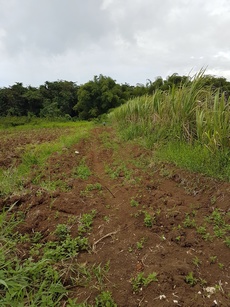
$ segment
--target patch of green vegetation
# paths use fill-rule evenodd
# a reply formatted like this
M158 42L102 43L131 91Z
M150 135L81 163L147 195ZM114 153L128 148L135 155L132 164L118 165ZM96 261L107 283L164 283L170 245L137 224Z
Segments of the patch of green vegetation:
M229 249L230 247L230 236L226 237L225 238L224 243L226 244Z
M21 218L16 217L15 215L9 216L5 213L0 214L0 223L2 227L0 229L0 241L1 245L0 258L0 279L1 289L0 298L2 306L22 306L26 305L31 306L57 306L62 298L63 298L67 295L67 291L61 281L61 277L58 271L52 266L52 262L44 256L39 259L35 262L31 257L22 261L18 257L14 250L17 248L17 243L20 239L20 237L14 230L17 224L21 222ZM37 234L35 242L38 240Z
M112 296L111 292L107 291L104 291L98 295L95 300L95 307L104 307L102 306L109 307L117 307L117 305L114 301L112 297Z
M41 181L41 183L39 185L45 190L49 192L53 192L57 190L59 190L63 192L66 192L70 190L70 188L68 184L64 181L59 179L55 180L49 180Z
M117 305L112 297L112 295L110 291L102 291L101 293L97 295L94 301L94 303L93 305L89 304L86 302L81 303L77 303L77 299L69 299L68 302L67 307L117 307Z
M197 144L190 144L179 142L173 141L175 142L168 142L168 143L159 147L155 155L156 161L165 161L171 163L173 162L176 166L190 170L194 172L200 172L206 175L223 179L230 180L230 169L224 160L226 159L224 153L215 153L215 155L212 155L209 150L205 147L201 145Z
M131 207L138 207L139 205L138 201L136 201L136 200L132 198L130 202Z
M174 84L166 92L159 89L154 91L153 95L138 97L131 100L115 109L109 114L109 118L119 127L121 134L125 140L138 140L147 147L155 147L154 156L160 161L172 162L180 167L187 168L196 172L201 172L210 176L227 180L230 180L230 168L229 161L230 153L228 136L230 135L230 109L229 102L221 91L214 91L212 87L204 86L206 82L205 71L201 70L194 78L178 87Z
M88 166L86 165L85 160L86 159L82 159L81 163L73 170L73 176L77 178L80 178L84 180L87 180L91 174L91 172Z
M203 236L206 234L207 234L207 230L206 226L198 226L196 229L197 233Z
M62 240L66 239L67 235L71 234L70 233L70 228L65 224L58 224L56 227L55 231L54 232L57 237Z
M91 230L92 222L93 224L93 219L96 215L96 210L92 210L91 213L86 213L82 215L79 219L79 223L78 230L79 234L83 234Z
M98 297L98 302L108 301L112 304L112 295L109 299L109 294L104 293L105 277L110 268L109 260L105 265L97 264L90 265L80 264L75 260L78 254L82 251L87 251L91 249L87 237L83 236L84 232L92 227L92 220L96 213L95 210L83 215L78 219L80 230L85 229L76 237L71 236L70 231L71 225L78 221L75 219L68 220L68 224L58 224L54 232L57 240L45 242L41 243L42 233L38 232L22 234L15 231L15 227L19 225L25 218L24 214L11 214L5 211L0 214L0 243L1 247L0 254L0 301L3 306L61 306L61 299L68 300L68 291L66 287L66 279L68 275L68 285L94 287L101 291L102 296ZM25 244L29 256L22 259L19 258L20 254L16 251L19 243L22 247Z
M206 218L207 221L212 224L216 226L223 226L225 224L224 220L223 215L218 208L215 208L209 217Z
M183 226L186 228L194 228L196 227L196 223L194 218L187 213L185 219L183 223Z
M100 183L96 183L94 184L87 184L85 189L81 191L81 195L89 195L89 192L94 191L102 191L102 185Z
M101 191L102 189L102 185L100 183L96 183L94 184L87 184L85 191L86 190L87 191L91 191L96 190Z
M53 261L59 261L63 259L67 259L71 257L75 257L80 251L86 251L90 249L89 243L88 242L88 238L79 236L75 238L72 237L68 234L66 237L59 242L47 242L45 246L44 247L44 257Z
M202 263L200 259L196 256L192 259L193 264L197 267L199 267L201 264Z
M70 121L65 119L67 118L41 118L37 117L19 116L8 116L4 117L0 117L0 129L7 131L25 131L33 129L39 130L40 129L45 129L50 128L48 129L59 128L71 128L76 129L76 128L85 126L86 130L87 129L89 125L93 127L93 122L81 121Z
M157 277L157 273L154 273L156 272L150 274L146 277L144 277L144 273L142 272L135 277L131 279L132 288L134 292L137 292L141 290L143 286L144 287L147 287L150 283L159 281L158 280Z
M219 262L218 265L218 267L222 270L224 268L224 264Z
M119 165L110 166L106 166L105 168L106 172L112 179L116 179L120 177L124 177L126 181L127 180L130 180L132 176L132 170L128 168L125 164L126 163L123 163Z
M71 126L76 128L69 135L65 137L61 136L55 141L34 145L26 145L21 158L21 164L17 167L13 167L6 170L1 169L0 174L0 195L4 196L23 189L24 184L33 168L33 177L36 178L36 184L40 184L39 174L45 167L46 163L48 159L52 153L62 151L62 148L70 148L73 144L78 143L80 139L84 137L88 137L89 131L92 127L92 124L83 123L79 122L80 123L69 123ZM53 189L60 185L64 189L68 189L68 187L59 182L51 182L50 180L50 184L48 181L47 186ZM82 169L79 171L81 176L88 178L86 174L89 173L89 170L84 169L84 164L82 164ZM68 127L68 123L62 123L58 122L54 124L60 127ZM50 124L46 123L46 125L42 127L52 127L51 122ZM41 126L37 127L41 130ZM36 166L36 173L34 167L34 166Z
M198 283L198 279L194 277L194 273L193 272L189 272L188 275L185 276L185 282L189 284L190 286L194 286Z
M118 150L119 146L116 140L117 139L111 138L111 134L109 132L105 131L100 134L100 138L103 144L104 148L111 149L115 151Z
M146 242L146 238L142 237L144 238L140 238L142 239L136 243L136 246L138 250L140 250L144 248L144 243Z
M210 260L211 265L212 264L216 263L217 259L217 256L210 256L209 258Z
M151 227L152 227L155 220L155 217L149 214L148 212L144 211L144 224L145 226L150 228Z
M23 178L20 174L19 170L16 168L8 168L10 169L0 171L0 196L5 196L12 193L12 192L17 191L19 192L23 190L24 189L23 184Z

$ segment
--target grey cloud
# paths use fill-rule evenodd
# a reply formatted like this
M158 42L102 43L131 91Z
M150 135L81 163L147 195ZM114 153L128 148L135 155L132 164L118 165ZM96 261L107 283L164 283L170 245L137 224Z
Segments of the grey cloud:
M230 78L230 65L229 56L230 48L228 36L230 4L229 0L211 0L207 1L193 0L163 0L51 0L0 0L0 83L8 82L13 83L20 80L30 84L40 84L46 80L65 79L73 80L82 83L101 73L111 76L119 82L138 83L145 83L146 79L153 79L160 75L164 77L175 72L186 74L192 69L196 70L207 66L209 70L221 73L225 76Z
M104 11L100 9L98 2L93 0L78 1L46 0L34 1L28 0L20 1L10 1L15 4L11 6L11 10L6 9L5 14L1 13L3 22L0 22L0 26L4 28L7 34L5 42L8 53L16 53L29 48L53 54L61 53L70 48L80 49L91 43L98 43L107 33L109 25L109 20Z

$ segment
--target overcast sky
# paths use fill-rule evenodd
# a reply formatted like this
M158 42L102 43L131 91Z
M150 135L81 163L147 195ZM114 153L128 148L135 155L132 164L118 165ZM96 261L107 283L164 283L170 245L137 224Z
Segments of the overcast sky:
M128 83L132 85L139 83L146 84L147 79L154 81L157 76L166 77L174 73L181 75L193 75L203 67L207 67L206 73L225 77L230 81L230 39L229 35L230 21L230 0L224 0L83 0L0 0L0 87L12 85L16 82L23 82L24 86L38 86L47 81L65 80L72 81L82 84L92 79L96 75L102 74L113 78L119 83Z

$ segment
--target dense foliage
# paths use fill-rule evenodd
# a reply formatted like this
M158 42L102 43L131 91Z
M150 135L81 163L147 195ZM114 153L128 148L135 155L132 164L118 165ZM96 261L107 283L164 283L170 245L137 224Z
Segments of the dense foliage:
M158 89L151 95L147 95L130 100L109 114L110 119L117 123L126 139L132 139L140 137L150 147L157 145L161 158L196 171L201 171L209 175L220 178L230 180L230 167L229 163L230 155L230 99L227 84L212 84L209 78L201 72L191 81L190 79L179 86L173 84L169 90L165 91Z
M192 82L189 77L174 74L164 79L158 76L155 81L147 80L146 84L137 84L134 86L127 84L119 84L111 78L102 75L96 76L93 79L82 85L78 85L74 82L61 80L52 82L47 81L42 85L37 88L30 86L26 87L20 82L8 87L0 88L0 117L11 116L32 116L53 118L56 117L63 117L70 118L74 117L85 120L97 117L123 104L130 99L148 94L153 95L157 90L168 91L174 86L179 87L186 83ZM211 76L205 76L205 85L215 89L220 88L225 94L228 98L230 91L230 83L224 78L218 78Z

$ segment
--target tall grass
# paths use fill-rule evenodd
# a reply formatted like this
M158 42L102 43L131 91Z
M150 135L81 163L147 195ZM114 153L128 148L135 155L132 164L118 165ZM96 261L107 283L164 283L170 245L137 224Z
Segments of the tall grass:
M230 173L224 175L224 169L227 165L230 154L230 100L225 97L220 91L213 92L210 87L205 86L204 71L200 71L192 80L178 87L174 86L167 91L156 90L152 96L145 96L131 100L113 111L109 116L111 120L119 126L125 138L130 139L141 137L149 147L157 143L160 149L173 148L170 144L183 144L187 146L192 150L198 146L200 154L205 156L203 164L207 161L207 149L210 157L209 162L216 158L216 165L220 165L220 177L230 178ZM174 160L172 152L170 161ZM198 164L194 169L199 169L199 163ZM214 171L206 172L213 175ZM215 166L215 172L217 171Z

